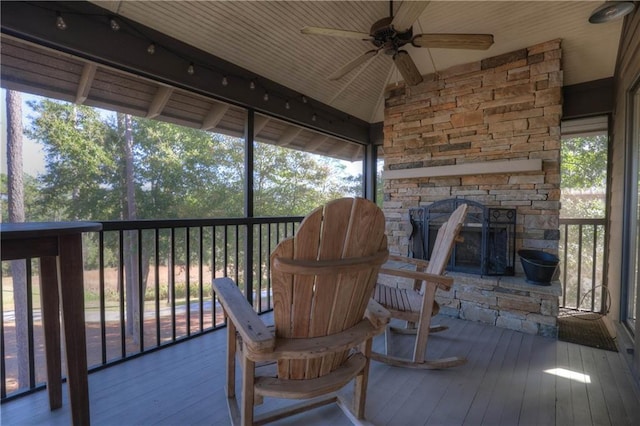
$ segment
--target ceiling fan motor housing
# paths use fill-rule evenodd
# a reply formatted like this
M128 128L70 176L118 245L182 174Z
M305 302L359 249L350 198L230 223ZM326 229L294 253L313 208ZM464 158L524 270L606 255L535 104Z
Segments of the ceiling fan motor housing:
M412 41L413 35L412 26L406 32L397 32L391 24L393 19L392 17L386 17L377 21L371 26L370 35L373 38L372 43L378 48L384 49L384 52L389 55L395 54L401 46L402 46Z

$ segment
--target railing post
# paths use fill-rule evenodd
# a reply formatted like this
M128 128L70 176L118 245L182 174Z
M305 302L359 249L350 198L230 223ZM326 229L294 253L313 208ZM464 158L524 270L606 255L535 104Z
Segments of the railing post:
M575 287L576 291L575 299L575 309L582 309L582 298L586 299L588 292L592 293L590 298L591 302L585 309L596 312L596 299L600 298L599 312L606 312L607 285L606 266L606 257L598 255L600 237L606 241L606 218L566 218L560 220L560 226L564 231L563 274L563 290L561 307L574 308L567 305L567 290L572 289L569 277L576 277ZM585 289L587 293L582 297L583 286L584 273L591 274L591 286ZM575 264L569 272L569 254L571 254L571 259L575 259ZM570 241L576 245L575 249L571 251ZM589 252L583 254L583 249L589 248ZM585 240L591 238L590 246ZM602 289L596 294L598 285ZM592 267L587 268L589 260Z

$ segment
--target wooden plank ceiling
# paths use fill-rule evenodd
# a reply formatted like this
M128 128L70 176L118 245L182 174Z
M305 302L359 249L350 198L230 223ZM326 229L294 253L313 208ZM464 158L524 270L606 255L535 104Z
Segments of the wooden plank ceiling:
M335 82L326 78L339 67L373 47L368 41L325 36L300 34L300 28L307 26L338 28L368 33L373 22L390 15L388 1L171 1L139 2L119 1L92 1L117 16L122 16L159 31L347 113L369 122L383 121L384 89L401 78L387 55L380 54ZM413 33L493 33L495 43L487 50L430 49L405 46L423 76L452 66L477 61L554 39L562 39L564 82L569 85L613 76L622 21L596 25L587 23L589 15L602 1L431 1L413 26ZM401 1L393 1L394 11L401 7Z

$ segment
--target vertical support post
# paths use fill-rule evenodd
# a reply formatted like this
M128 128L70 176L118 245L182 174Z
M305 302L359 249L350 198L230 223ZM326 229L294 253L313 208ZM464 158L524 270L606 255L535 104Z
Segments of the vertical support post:
M252 109L248 109L245 125L245 185L244 189L245 197L245 218L252 218L254 214L254 133L255 111ZM249 303L253 306L253 235L254 231L252 221L248 221L245 235L245 260L244 271L245 295Z
M370 200L376 202L381 200L376 200L377 184L377 147L372 144L365 145L365 158L363 164L364 188L365 197Z

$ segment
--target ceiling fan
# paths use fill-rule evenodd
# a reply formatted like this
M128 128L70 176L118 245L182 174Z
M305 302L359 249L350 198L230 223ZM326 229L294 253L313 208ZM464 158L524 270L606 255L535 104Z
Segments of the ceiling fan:
M407 84L413 86L419 84L423 79L414 62L407 51L401 48L408 44L416 47L487 50L493 43L493 34L413 34L412 26L428 5L428 1L403 1L394 15L393 10L393 1L390 1L390 16L380 19L372 25L369 33L340 29L317 27L306 27L301 29L302 34L308 34L339 37L356 39L372 43L374 47L344 65L329 76L329 80L337 80L375 56L381 51L388 55L392 56L395 65Z

